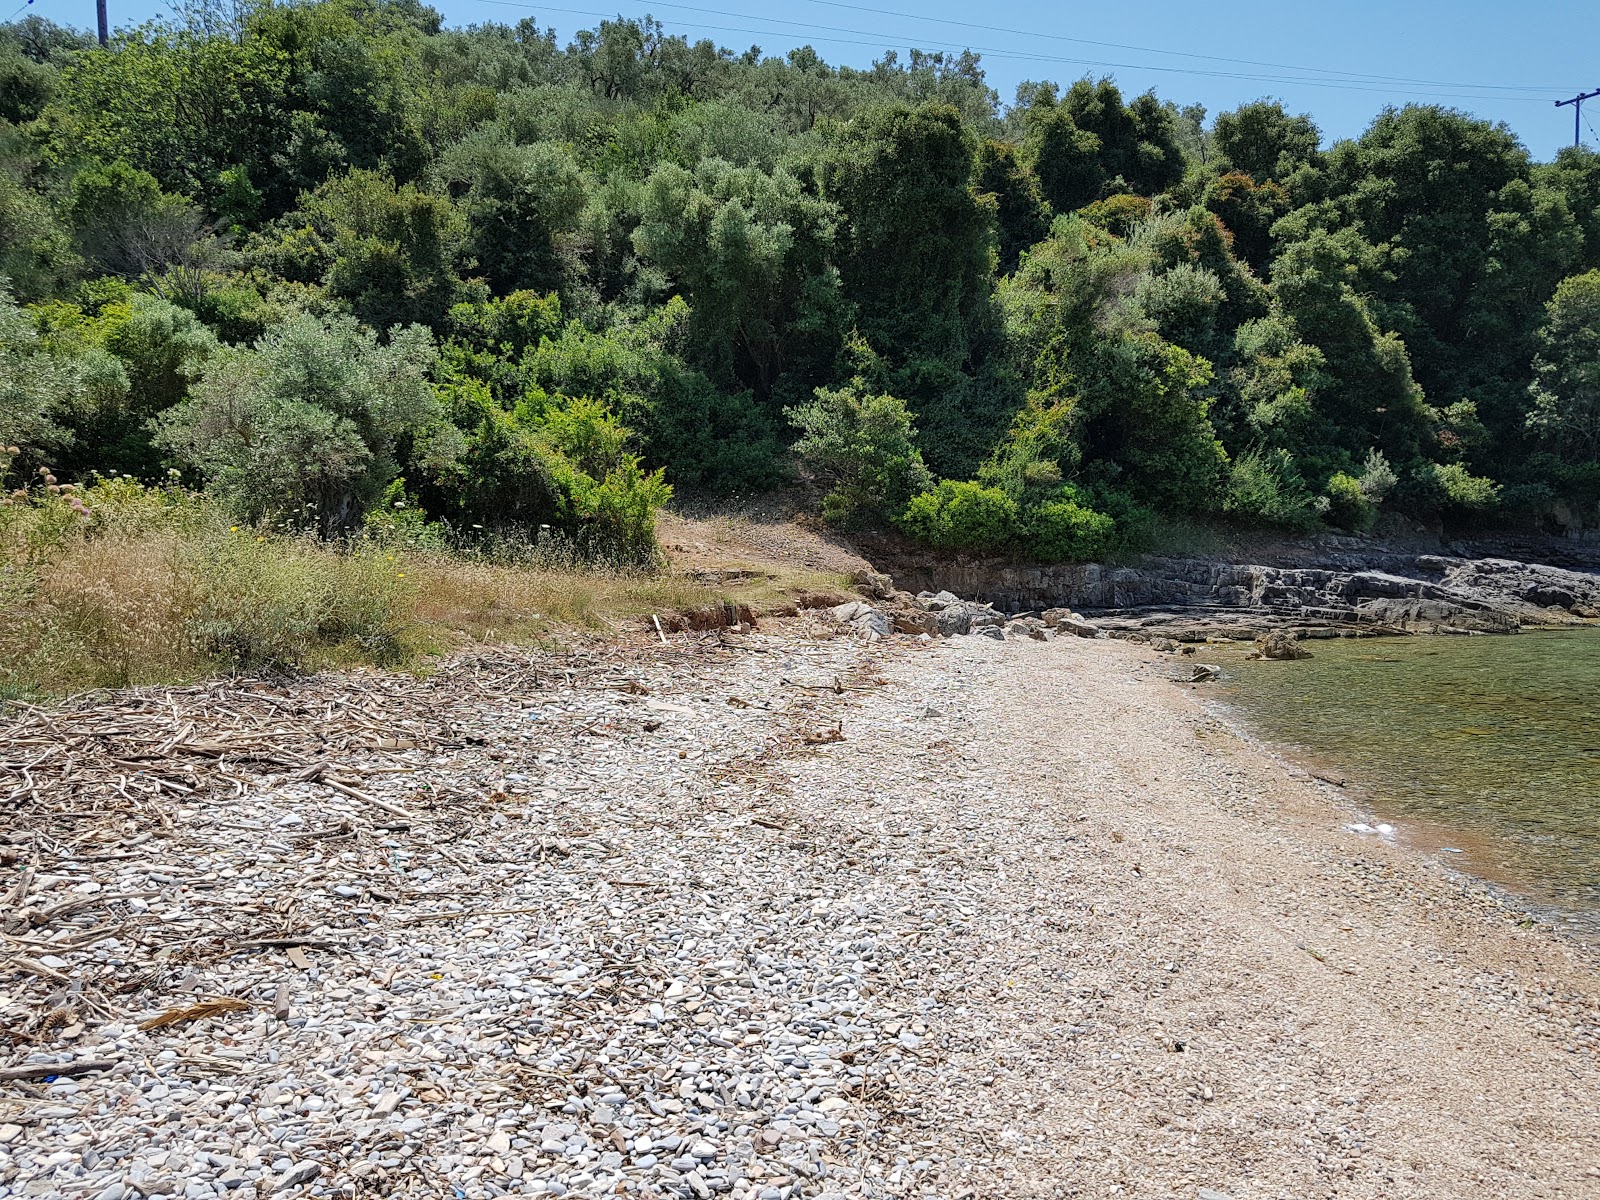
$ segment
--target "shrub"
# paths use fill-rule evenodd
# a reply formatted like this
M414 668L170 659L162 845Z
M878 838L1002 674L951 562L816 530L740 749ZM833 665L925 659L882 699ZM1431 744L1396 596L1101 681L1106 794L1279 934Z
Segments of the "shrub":
M387 345L351 318L296 315L262 338L253 351L234 350L214 356L190 398L156 419L157 441L205 475L246 520L274 519L330 531L353 526L399 470L397 455L402 438L412 442L413 457L436 467L460 455L460 432L445 422L427 374L435 359L432 337L419 326L392 329Z
M1231 465L1226 496L1223 505L1224 511L1242 520L1293 529L1308 529L1316 524L1317 518L1312 497L1295 468L1292 456L1284 449L1262 450L1257 449L1241 454Z
M1474 510L1481 510L1493 507L1500 499L1501 485L1486 477L1472 475L1459 463L1431 464L1427 467L1425 480L1436 502L1449 506Z
M1365 462L1359 482L1363 495L1374 505L1381 504L1399 482L1399 478L1390 465L1385 455L1377 449L1371 449Z
M1032 508L1022 515L1022 546L1031 557L1047 562L1088 561L1105 557L1115 549L1116 523L1112 517L1080 504L1071 489L1063 489L1063 494Z
M1341 528L1356 532L1364 532L1371 528L1377 517L1377 506L1369 497L1360 480L1346 473L1341 472L1336 474L1329 480L1327 494L1329 503L1327 518L1333 524Z
M912 498L897 522L909 536L928 545L943 549L1001 551L1011 544L1017 533L1018 511L1015 502L1002 490L974 482L943 480L935 487Z
M824 518L834 523L855 523L903 510L910 498L933 481L915 444L916 434L911 413L902 400L887 394L874 395L858 380L839 390L817 388L812 403L787 409L786 414L802 435L793 448L802 461L830 486L823 503Z

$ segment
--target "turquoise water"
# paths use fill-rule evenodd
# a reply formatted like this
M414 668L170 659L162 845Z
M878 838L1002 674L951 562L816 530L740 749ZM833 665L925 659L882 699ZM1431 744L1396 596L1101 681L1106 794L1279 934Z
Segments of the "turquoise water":
M1399 827L1400 835L1434 852L1459 849L1451 864L1501 883L1590 924L1600 919L1600 628L1503 636L1342 640L1307 643L1316 657L1297 661L1250 661L1231 654L1210 655L1226 667L1226 695L1252 729L1271 741L1299 748L1306 758L1340 769L1364 808Z

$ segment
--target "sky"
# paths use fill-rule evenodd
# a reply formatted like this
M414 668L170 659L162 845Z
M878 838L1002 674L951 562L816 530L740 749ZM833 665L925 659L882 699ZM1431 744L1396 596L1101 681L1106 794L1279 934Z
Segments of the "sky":
M512 0L432 0L450 26L531 18L566 39L606 17L654 15L671 32L742 51L754 44L773 55L810 43L831 64L865 67L889 48L980 52L989 82L1007 102L1022 80L1110 75L1129 96L1153 87L1163 99L1204 105L1212 115L1265 95L1280 99L1290 111L1311 113L1328 141L1357 136L1383 107L1416 101L1447 104L1510 126L1537 157L1545 160L1573 139L1573 107L1555 108L1553 101L1600 88L1600 5L1591 0L1330 0L1320 4L1300 0L1142 0L1137 4L1054 4L1039 0L887 0L879 5L860 0L691 0L670 4L657 0L562 0L555 6ZM34 0L20 9L87 29L94 25L94 0ZM166 12L163 0L109 0L113 27L134 24ZM1582 140L1600 150L1599 97L1585 105Z

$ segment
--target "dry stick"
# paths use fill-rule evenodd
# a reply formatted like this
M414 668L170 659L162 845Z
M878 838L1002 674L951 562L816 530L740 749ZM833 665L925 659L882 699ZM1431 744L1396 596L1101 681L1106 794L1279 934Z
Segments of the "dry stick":
M658 616L652 612L652 621L663 645L670 645L670 644L664 632Z
M71 1077L111 1069L119 1065L119 1060L78 1060L66 1063L48 1064L31 1064L0 1069L0 1082L41 1080L53 1077Z
M325 778L320 782L340 793L368 804L393 815L409 821L419 820L414 814L403 808L377 798L332 778Z

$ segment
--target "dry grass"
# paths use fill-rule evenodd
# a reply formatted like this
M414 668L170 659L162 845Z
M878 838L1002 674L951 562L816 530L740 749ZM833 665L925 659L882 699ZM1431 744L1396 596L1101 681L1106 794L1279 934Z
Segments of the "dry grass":
M201 503L174 499L163 507L143 495L108 493L90 500L92 519L70 519L47 502L0 511L0 699L60 695L97 688L182 682L229 672L297 672L358 663L421 669L432 656L470 642L525 644L559 639L563 631L609 632L638 617L719 607L728 602L766 612L785 605L795 591L840 589L840 574L772 564L720 573L701 564L684 571L512 565L365 543L342 547L230 525Z

